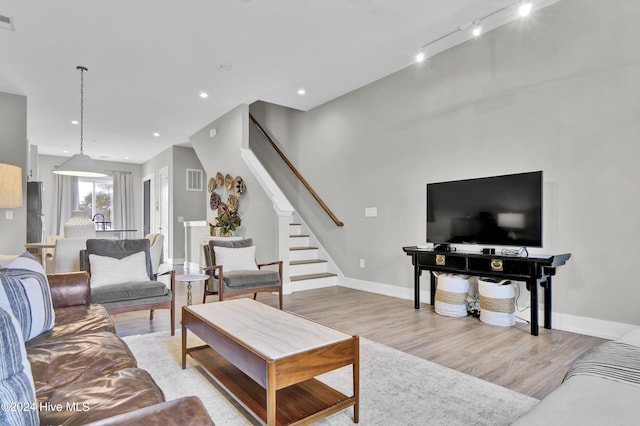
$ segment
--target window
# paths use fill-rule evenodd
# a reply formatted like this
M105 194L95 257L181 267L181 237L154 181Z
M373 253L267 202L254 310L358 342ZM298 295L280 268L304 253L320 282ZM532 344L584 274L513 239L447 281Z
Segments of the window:
M109 229L111 224L111 219L113 208L112 202L113 196L113 180L110 176L105 178L79 178L78 182L79 208L87 212L93 218L96 223L105 222L102 227L98 226L98 229Z

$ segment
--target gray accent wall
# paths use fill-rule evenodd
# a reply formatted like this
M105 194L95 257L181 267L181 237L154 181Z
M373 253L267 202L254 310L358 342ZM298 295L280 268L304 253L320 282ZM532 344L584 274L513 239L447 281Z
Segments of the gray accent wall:
M26 179L27 157L27 100L25 96L0 92L0 162L21 167L23 178L23 207L13 209L0 209L0 254L19 254L25 251L24 245L26 241ZM13 211L13 219L7 220L5 215L8 210Z
M554 253L571 252L573 257L554 277L554 312L631 324L640 324L640 286L636 277L640 234L640 166L640 52L636 41L640 39L640 3L635 1L565 0L536 12L529 20L514 22L403 70L307 112L295 111L261 102L251 105L251 111L274 135L291 160L345 225L338 229L260 139L252 135L251 146L348 278L411 288L413 281L411 262L400 248L425 242L425 185L433 182L539 170L544 170L544 248L532 252ZM377 207L378 217L364 217L365 207ZM366 268L360 268L359 259L366 259ZM528 306L526 295L520 302Z
M151 190L156 190L159 184L158 171L166 166L169 171L169 224L170 228L168 233L169 245L169 253L165 253L164 259L177 263L182 263L185 258L185 232L183 221L204 220L206 213L205 206L202 202L203 194L206 194L206 171L203 179L204 191L186 191L186 169L193 169L204 170L193 148L178 146L172 146L145 163L142 167L142 177L154 175L155 187ZM152 206L153 211L156 206Z
M272 204L247 166L241 158L240 153L242 148L248 148L248 105L241 105L211 123L192 135L190 139L195 151L203 166L208 177L215 177L218 171L234 176L242 176L246 184L247 189L240 199L239 206L240 217L242 222L240 227L235 234L253 238L256 249L256 259L259 263L277 260L277 216L274 211ZM206 208L206 219L210 224L218 214L209 208L209 192L201 201ZM211 137L211 129L215 129L216 135Z

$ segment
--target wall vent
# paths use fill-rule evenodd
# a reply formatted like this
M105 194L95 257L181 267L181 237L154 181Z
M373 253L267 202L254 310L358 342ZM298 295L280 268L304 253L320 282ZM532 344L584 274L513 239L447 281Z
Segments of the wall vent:
M15 29L14 25L13 18L4 15L0 15L0 29L6 29L4 30L14 31Z
M203 191L203 170L193 169L186 169L186 191Z

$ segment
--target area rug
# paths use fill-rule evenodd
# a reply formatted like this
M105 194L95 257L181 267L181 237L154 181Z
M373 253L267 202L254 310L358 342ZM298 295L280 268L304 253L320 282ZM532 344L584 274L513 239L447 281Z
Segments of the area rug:
M360 344L360 425L509 425L539 402L533 398L362 338ZM241 406L236 403L201 370L191 358L187 356L187 368L183 371L180 366L181 352L181 338L178 334L172 338L165 332L125 337L126 342L138 361L138 365L149 372L163 391L167 400L192 395L200 397L215 423L221 426L229 426L258 424ZM352 395L350 366L321 376L321 380L348 395ZM353 410L350 408L319 421L314 424L331 426L353 425ZM189 337L189 346L201 343L194 337Z

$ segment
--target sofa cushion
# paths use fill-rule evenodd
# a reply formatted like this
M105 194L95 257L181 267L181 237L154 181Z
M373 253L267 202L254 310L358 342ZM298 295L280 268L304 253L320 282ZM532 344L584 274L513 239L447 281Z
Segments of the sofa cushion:
M115 333L115 328L111 317L105 309L99 305L91 305L87 306L74 306L55 310L56 319L54 327L50 330L27 342L27 351L31 347L49 341L54 341L59 338L71 335L77 335L100 332L106 332Z
M26 354L24 342L20 325L10 312L0 308L0 401L19 404L14 407L1 407L0 412L0 425L38 425L39 421L37 405L30 365Z
M157 297L162 296L166 296L170 291L163 282L156 281L144 281L140 282L132 282L96 288L91 288L91 302L95 304L103 304L113 302Z
M201 400L195 396L188 396L158 404L115 416L90 424L90 426L125 426L138 425L142 426L155 425L177 425L185 423L185 419L188 419L188 425L209 426L215 426Z
M279 285L280 280L278 271L258 270L256 271L239 271L223 274L223 279L225 286L230 288L247 287L253 286L258 287L264 287L270 285Z
M0 270L0 307L12 312L20 324L25 342L52 328L55 320L55 314L52 302L50 290L46 275L41 265L26 251L25 253L16 258L4 268Z
M47 396L47 403L53 406L60 406L64 408L60 411L52 410L41 412L40 419L43 424L61 425L78 425L100 420L116 415L133 411L139 408L153 405L164 401L163 393L148 373L144 370L137 368L124 368L110 374L99 376L86 381L70 384L56 388ZM189 419L183 419L185 424L190 424Z
M516 421L513 425L524 426L539 426L572 424L615 425L638 424L636 404L640 397L640 385L634 382L619 379L630 373L637 376L637 355L635 351L640 344L640 328L635 328L613 342L606 342L580 357L570 368L570 372L576 368L580 374L568 374L563 383L549 394L529 412ZM621 351L614 346L621 345Z
M36 394L39 399L46 398L56 389L74 384L79 386L97 377L108 376L124 368L136 367L136 361L126 344L116 335L111 332L99 332L65 336L27 345L27 351L33 374Z
M149 281L148 273L146 268L145 253L141 251L119 259L114 257L95 255L97 254L89 254L89 261L91 269L91 273L90 284L92 289L94 288L129 282L144 281Z
M255 260L255 246L244 247L240 248L231 248L215 246L214 247L215 256L217 265L222 265L224 274L235 271L254 271L258 270Z

